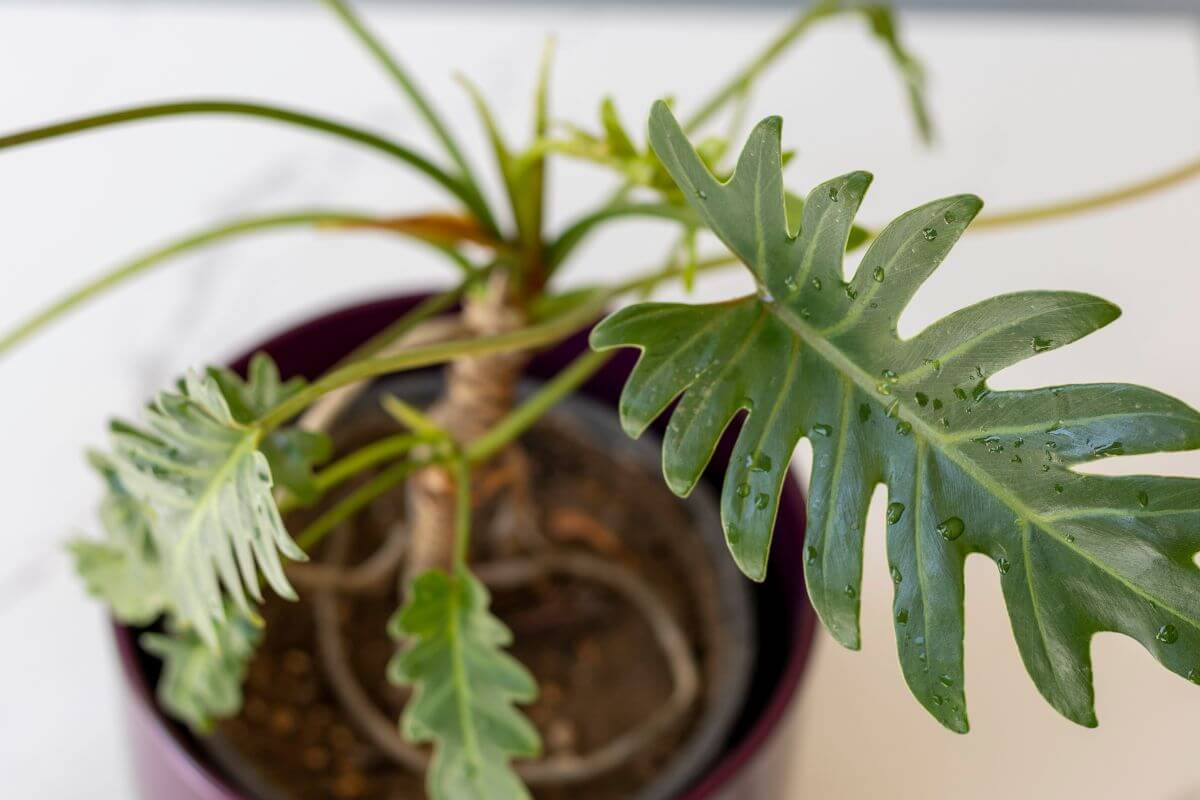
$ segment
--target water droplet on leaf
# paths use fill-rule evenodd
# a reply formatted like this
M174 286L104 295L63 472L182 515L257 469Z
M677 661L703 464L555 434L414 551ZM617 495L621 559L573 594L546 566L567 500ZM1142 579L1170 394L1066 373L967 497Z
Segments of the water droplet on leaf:
M1054 346L1054 341L1040 337L1034 337L1032 341L1032 348L1035 353L1039 353L1044 352L1050 349Z
M829 425L821 423L813 424L812 431L813 433L824 437L829 437L832 433L832 429Z
M937 236L937 232L934 228L930 227L923 228L922 234L927 241L933 241Z
M904 504L898 502L894 502L888 505L886 513L886 517L889 524L894 524L900 521L906 508Z
M1164 624L1158 630L1155 638L1160 642L1167 644L1174 644L1178 639L1178 632L1174 625L1168 624Z
M963 520L955 516L948 518L939 524L936 529L939 534L947 541L952 541L958 538L963 534L965 527Z
M872 274L875 281L879 283L884 282L886 275L885 270L881 267L875 267Z

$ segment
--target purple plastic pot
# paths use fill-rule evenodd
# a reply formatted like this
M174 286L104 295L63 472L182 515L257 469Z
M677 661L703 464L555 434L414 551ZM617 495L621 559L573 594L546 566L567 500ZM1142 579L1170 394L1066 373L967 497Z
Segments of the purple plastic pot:
M805 594L802 571L805 510L794 473L784 484L766 582L754 587L753 598L760 633L753 677L743 712L720 756L679 800L776 800L784 781L789 743L783 731L783 721L795 704L798 686L806 667L815 627L815 616ZM200 757L198 748L187 730L164 716L153 701L157 664L143 655L136 645L137 631L114 624L115 637L130 696L127 718L137 783L144 798L182 800L248 800ZM300 375L313 379L420 301L421 297L407 296L366 303L315 318L275 337L253 350L270 353L285 377ZM615 410L622 387L638 357L634 350L622 350L582 387L581 391ZM527 374L548 380L588 347L585 331L534 357ZM718 448L704 477L718 492L733 443L732 430ZM244 370L248 354L232 366ZM660 434L666 420L658 421Z

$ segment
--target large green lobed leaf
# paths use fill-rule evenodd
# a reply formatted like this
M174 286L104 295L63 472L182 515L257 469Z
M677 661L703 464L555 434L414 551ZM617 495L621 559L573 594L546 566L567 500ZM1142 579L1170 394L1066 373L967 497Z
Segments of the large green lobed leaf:
M502 648L511 643L511 633L489 610L489 592L463 567L451 575L436 569L422 574L412 584L408 601L392 620L392 635L405 644L389 665L389 677L394 683L414 686L415 692L405 708L401 724L405 738L414 742L433 742L435 746L427 777L427 790L432 800L528 800L530 795L510 765L511 759L538 755L541 741L535 728L514 706L536 698L537 684L525 668Z
M897 335L897 318L980 209L981 200L968 194L931 202L900 216L875 238L851 280L844 281L843 253L870 175L857 171L820 185L809 195L800 218L787 220L781 171L780 120L769 117L752 132L731 180L722 184L705 167L665 105L659 103L650 117L651 144L696 211L753 273L759 294L710 305L646 303L618 311L593 332L593 347L635 346L644 351L624 390L619 409L627 432L637 436L678 397L664 441L664 472L671 489L684 495L694 486L724 429L741 413L745 417L723 486L721 508L728 544L739 566L752 578L763 579L782 480L797 442L807 436L814 454L806 548L806 581L815 609L838 642L857 649L864 520L874 486L888 485L888 556L895 589L895 627L903 673L916 698L947 728L968 730L963 671L963 564L968 553L983 552L995 562L1022 658L1038 689L1057 710L1080 724L1095 725L1089 641L1099 631L1118 631L1139 640L1166 668L1200 683L1200 572L1192 558L1200 547L1200 480L1182 478L1086 475L1071 468L1107 456L1200 448L1200 415L1181 402L1147 388L1112 383L997 392L986 381L1000 369L1083 337L1118 317L1118 308L1099 298L1072 292L1024 292L996 297L951 314L908 340Z

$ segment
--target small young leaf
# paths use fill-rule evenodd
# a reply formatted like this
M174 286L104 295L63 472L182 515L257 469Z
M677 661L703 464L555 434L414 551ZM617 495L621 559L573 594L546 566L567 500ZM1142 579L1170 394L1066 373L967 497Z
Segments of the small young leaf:
M601 105L600 114L600 119L606 135L606 142L610 153L617 158L630 158L638 156L637 149L620 119L614 103L611 97L606 97Z
M246 594L261 601L258 571L281 597L296 597L284 574L280 554L299 561L307 558L286 533L272 494L272 474L266 458L257 450L258 430L236 422L216 382L212 377L189 373L179 393L163 392L145 412L146 432L118 422L112 426L113 454L110 458L121 483L145 510L154 547L161 560L165 591L173 612L211 646L216 646L216 623L225 620L223 588L243 614L254 618Z
M140 637L140 645L147 651L163 660L163 671L157 691L160 706L199 733L209 732L215 719L232 717L239 712L243 701L242 687L248 665L261 638L261 630L235 609L229 608L226 620L217 626L215 644L209 645L191 630L174 630L167 634L148 633Z
M594 348L633 346L644 351L620 398L625 429L635 436L680 395L664 440L664 470L671 489L685 494L697 480L724 430L740 411L746 414L724 482L721 506L727 541L740 567L754 579L764 577L780 488L797 441L808 436L814 456L806 537L806 582L815 609L839 643L857 649L864 521L873 488L881 482L889 486L888 553L895 589L895 627L904 677L918 699L944 726L967 730L963 666L963 564L968 553L983 552L996 563L1020 653L1038 689L1059 712L1083 725L1095 725L1089 641L1097 631L1116 631L1137 639L1169 670L1194 678L1200 669L1200 570L1191 558L1200 548L1200 480L1149 476L1105 476L1080 473L1071 468L1109 455L1200 449L1200 414L1176 400L1144 387L1114 384L995 391L988 378L1010 365L1081 338L1116 319L1119 309L1100 298L1072 292L1025 292L995 297L949 315L908 340L897 336L898 318L980 209L979 199L965 194L929 203L900 216L876 236L852 278L844 280L843 255L870 176L859 171L828 181L809 193L794 234L785 210L778 117L765 120L752 132L732 178L724 184L711 174L663 103L653 108L651 144L695 210L751 271L758 294L711 305L649 303L623 309L602 322L591 335Z
M259 443L259 449L267 459L275 482L295 496L303 504L313 503L319 496L313 478L313 467L327 460L332 453L332 445L328 436L294 427L282 427L272 432ZM278 368L268 355L260 352L252 358L246 382L226 367L209 367L209 374L218 384L236 423L249 425L279 404L303 389L306 383L301 377L281 382Z
M76 539L67 544L76 567L90 594L105 602L118 620L130 625L144 625L156 619L165 609L166 602L161 567L151 539L149 524L143 507L128 492L120 481L114 466L102 454L91 454L90 461L107 483L107 490L100 508L100 517L105 536L102 540Z
M524 667L502 649L511 642L511 633L488 610L490 599L485 587L465 569L452 575L436 570L424 573L413 582L409 600L391 621L392 636L406 642L389 666L389 677L394 683L416 687L401 720L403 735L414 743L433 742L434 753L427 777L427 790L432 800L526 800L530 795L510 766L511 759L536 756L541 749L537 731L514 705L534 700L537 685Z

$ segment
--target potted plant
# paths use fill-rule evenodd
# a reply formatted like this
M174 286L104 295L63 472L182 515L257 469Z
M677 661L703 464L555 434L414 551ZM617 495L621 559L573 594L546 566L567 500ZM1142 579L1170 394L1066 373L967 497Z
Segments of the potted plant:
M105 486L101 537L71 544L87 588L110 606L135 695L154 684L159 708L197 735L185 736L146 705L134 706L144 782L154 796L234 797L641 798L751 796L746 769L790 699L811 631L799 587L801 562L812 608L839 643L857 648L863 524L873 486L888 485L888 548L901 667L914 696L948 729L967 731L962 659L964 558L979 551L996 562L1021 655L1039 691L1069 720L1094 726L1089 638L1110 629L1135 637L1171 671L1200 683L1200 584L1192 557L1200 547L1200 484L1191 479L1083 474L1072 467L1106 456L1200 448L1200 413L1149 388L1110 384L996 392L987 379L1008 365L1073 342L1117 318L1113 304L1078 292L1025 292L993 298L949 315L908 340L896 334L897 317L982 208L977 197L957 195L907 211L877 233L854 225L870 176L858 171L822 183L802 197L785 190L779 119L760 121L734 160L733 134L692 140L698 130L745 97L759 74L814 22L841 13L863 15L902 71L920 129L928 134L920 74L886 8L830 2L814 5L682 124L666 101L652 107L647 146L639 146L605 99L598 133L550 122L545 59L529 146L514 151L469 83L506 191L509 221L502 224L452 133L408 74L341 0L327 3L393 77L445 149L451 168L369 130L289 109L226 100L167 103L94 116L0 137L0 149L146 118L196 113L253 116L322 132L375 149L422 173L456 201L454 208L398 218L309 210L234 221L169 244L96 279L0 338L0 354L81 303L188 250L260 230L305 224L389 232L433 246L462 271L459 286L420 298L388 298L321 318L273 340L236 365L193 370L153 399L135 423L113 422L109 449L89 455ZM680 226L680 239L664 264L631 281L559 292L554 276L589 235L614 219L654 216ZM584 158L621 176L619 192L553 235L544 230L546 171L551 158ZM637 302L593 324L621 298L727 266L749 270L756 292L714 304ZM1194 166L1097 198L979 220L993 225L1054 216L1150 191L1199 171ZM806 523L787 472L797 442L808 437L815 457ZM648 478L646 450L661 461L666 484ZM662 443L626 442L645 433L657 424ZM862 248L861 263L846 276L845 253ZM710 257L698 251L710 237L724 248Z

